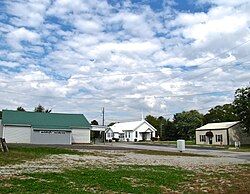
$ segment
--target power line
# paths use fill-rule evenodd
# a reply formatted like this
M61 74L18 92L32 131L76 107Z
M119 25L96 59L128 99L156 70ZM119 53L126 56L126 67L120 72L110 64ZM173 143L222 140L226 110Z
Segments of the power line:
M48 98L55 99L59 98L61 99L65 99L70 100L68 99L75 100L82 100L86 99L91 100L109 100L118 98L119 99L146 99L147 97L152 98L174 98L178 97L195 96L213 94L217 94L222 93L233 92L230 90L219 91L207 92L192 94L172 95L159 95L157 96L153 95L149 95L142 97L107 97L105 98L101 97L95 98L97 97L77 97L73 98L60 96L55 96L39 95L35 95L27 93L22 93L13 91L5 90L1 90L0 93L12 93L20 95L31 96L35 97Z
M110 74L96 75L92 75L77 77L70 78L70 79L83 79L93 77L99 78L98 77L115 76L120 76L124 75L125 76L141 74L147 74L160 73L164 73L160 70L154 70L156 71L144 72L128 72L124 73ZM231 51L248 43L250 40L248 40L244 42L229 49L221 53L220 53L214 57L211 58L197 65L198 66L200 66L213 60L218 58L220 56L227 53L227 52ZM53 79L39 79L35 80L18 80L9 82L3 81L0 82L2 83L19 83L35 81L43 82L44 81L53 81ZM59 81L67 81L69 78L65 78L66 79L56 80ZM235 61L238 60L240 59L235 59ZM204 68L208 68L210 67L206 67Z

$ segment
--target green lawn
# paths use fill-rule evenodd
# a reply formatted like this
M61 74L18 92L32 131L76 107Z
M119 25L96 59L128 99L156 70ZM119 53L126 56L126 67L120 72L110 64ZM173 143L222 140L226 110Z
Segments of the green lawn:
M25 145L9 145L9 152L7 153L0 152L0 166L11 164L16 164L21 163L28 160L33 160L44 157L44 156L52 154L83 154L83 153L76 151L64 148L46 147L33 146Z
M16 177L14 178L1 180L0 185L0 191L3 193L76 193L115 193L113 192L122 193L164 193L171 190L178 190L179 186L189 180L193 174L192 172L178 168L159 166L122 166L113 169L101 168L84 168L72 170L67 170L62 173L40 173L26 174L20 178Z

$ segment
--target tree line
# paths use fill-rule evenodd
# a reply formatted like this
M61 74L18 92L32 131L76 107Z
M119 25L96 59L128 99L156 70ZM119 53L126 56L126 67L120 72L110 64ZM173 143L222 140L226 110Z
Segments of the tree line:
M173 120L168 119L161 116L159 117L155 117L151 115L146 116L146 120L157 129L157 135L163 140L176 140L180 138L187 140L194 140L195 136L195 129L200 127L205 124L209 123L220 122L241 121L244 129L250 136L250 87L246 87L244 88L240 88L236 90L233 102L229 104L219 105L212 108L205 114L201 113L197 110L184 111L180 113L176 113L173 117Z
M40 104L34 108L34 112L38 112L51 113L52 109L47 109L45 108ZM18 106L16 110L19 111L27 111L21 106L19 106L19 108ZM0 120L2 117L2 111L0 111Z

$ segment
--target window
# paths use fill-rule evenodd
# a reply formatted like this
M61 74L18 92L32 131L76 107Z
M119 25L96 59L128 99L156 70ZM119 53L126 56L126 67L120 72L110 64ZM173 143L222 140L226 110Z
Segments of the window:
M204 135L200 135L200 142L206 142L206 136Z
M124 134L119 134L119 138L124 138Z
M135 137L138 138L138 132L136 130L135 135Z
M218 135L216 135L216 142L222 142L223 141L222 136L222 134Z
M130 138L130 132L128 132L128 138Z

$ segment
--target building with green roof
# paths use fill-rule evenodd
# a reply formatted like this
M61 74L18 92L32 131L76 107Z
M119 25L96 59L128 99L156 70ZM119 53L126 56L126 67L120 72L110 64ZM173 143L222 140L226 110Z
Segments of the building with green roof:
M2 119L0 131L0 136L6 139L6 143L19 143L42 144L61 144L84 143L90 143L90 132L91 126L88 121L83 114L75 114L53 113L29 112L22 111L4 110L2 112Z

